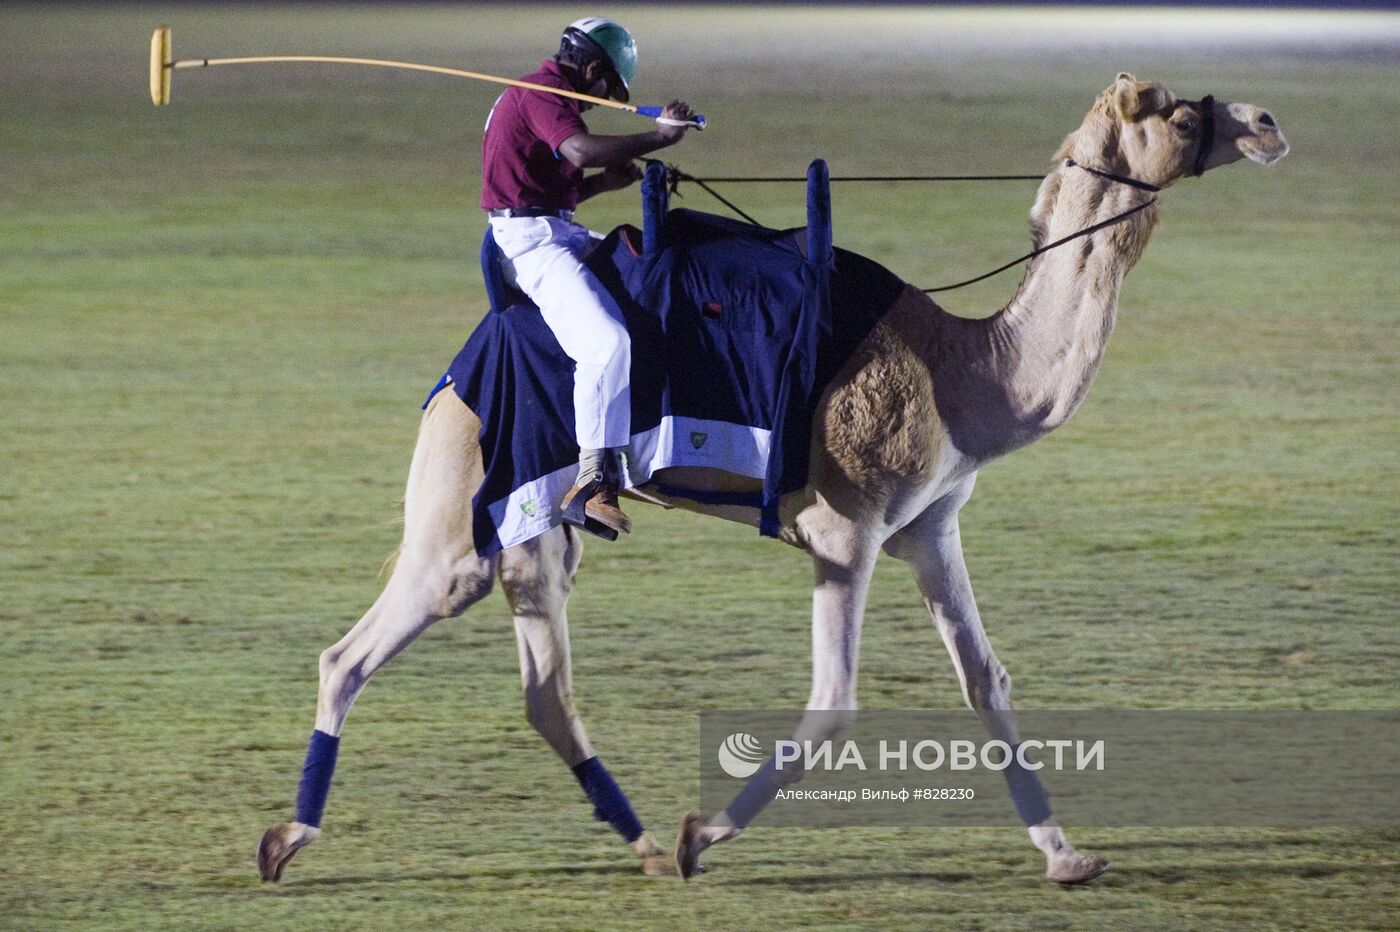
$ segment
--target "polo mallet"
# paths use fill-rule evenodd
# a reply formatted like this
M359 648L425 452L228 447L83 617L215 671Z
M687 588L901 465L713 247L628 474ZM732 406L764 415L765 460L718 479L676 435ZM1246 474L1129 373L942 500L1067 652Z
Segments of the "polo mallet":
M152 36L150 56L150 89L153 102L157 107L170 103L172 70L210 67L217 65L235 65L284 62L306 62L365 65L428 72L530 89L637 114L667 125L683 125L702 130L707 126L705 116L697 114L689 121L673 120L662 116L664 108L659 106L636 106L572 91L513 79L446 67L398 61L336 56L261 56L172 60L171 27L157 27Z

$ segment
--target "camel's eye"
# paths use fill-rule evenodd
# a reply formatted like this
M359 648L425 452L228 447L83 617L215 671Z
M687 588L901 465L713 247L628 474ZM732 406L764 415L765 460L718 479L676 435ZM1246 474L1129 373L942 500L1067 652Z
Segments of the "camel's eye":
M1186 132L1192 132L1196 130L1198 123L1194 117L1187 117L1177 124L1179 128Z

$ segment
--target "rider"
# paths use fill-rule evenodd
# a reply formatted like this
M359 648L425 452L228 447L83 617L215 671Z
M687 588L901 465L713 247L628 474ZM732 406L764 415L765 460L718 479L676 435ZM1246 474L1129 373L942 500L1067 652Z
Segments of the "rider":
M598 194L627 187L642 176L633 159L680 141L687 126L660 122L652 131L624 136L592 134L579 114L594 105L554 94L512 86L497 100L487 121L483 143L483 188L480 206L487 211L506 279L533 300L564 351L575 362L573 399L580 460L578 476L562 502L565 509L581 495L587 516L619 532L629 532L630 522L617 503L622 453L630 439L630 342L620 309L582 261L599 237L572 220L576 204ZM626 102L636 63L636 45L628 30L610 20L588 16L565 28L558 53L520 80ZM661 118L684 123L694 116L686 102L672 101ZM586 168L602 168L601 172L585 175Z

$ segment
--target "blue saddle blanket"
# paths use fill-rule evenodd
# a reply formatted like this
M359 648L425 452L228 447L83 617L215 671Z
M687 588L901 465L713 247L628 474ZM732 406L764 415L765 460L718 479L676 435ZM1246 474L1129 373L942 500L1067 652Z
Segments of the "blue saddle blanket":
M821 392L903 290L904 282L873 261L838 248L825 265L807 261L803 232L771 230L679 208L667 213L656 250L639 256L640 235L631 227L616 228L589 256L588 266L616 298L631 338L631 443L626 486L643 485L659 470L674 466L711 467L762 481L762 492L751 496L711 496L704 499L758 507L761 534L778 534L778 498L807 484L812 424ZM486 480L471 504L474 539L481 556L528 540L562 523L558 503L576 476L578 450L574 430L572 364L533 304L520 303L485 316L429 397L448 385L481 420L480 444Z

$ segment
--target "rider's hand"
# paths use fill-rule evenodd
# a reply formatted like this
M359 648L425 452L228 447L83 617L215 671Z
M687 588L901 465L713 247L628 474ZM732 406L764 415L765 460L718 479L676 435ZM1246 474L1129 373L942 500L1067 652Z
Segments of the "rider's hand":
M694 118L694 112L686 102L676 99L667 105L662 114L662 118L684 121L688 122ZM658 123L658 130L661 135L668 145L679 141L689 127L685 126L668 125L664 123Z
M643 176L642 170L634 161L628 161L617 165L609 166L603 169L601 187L603 191L611 191L623 189L640 180Z

